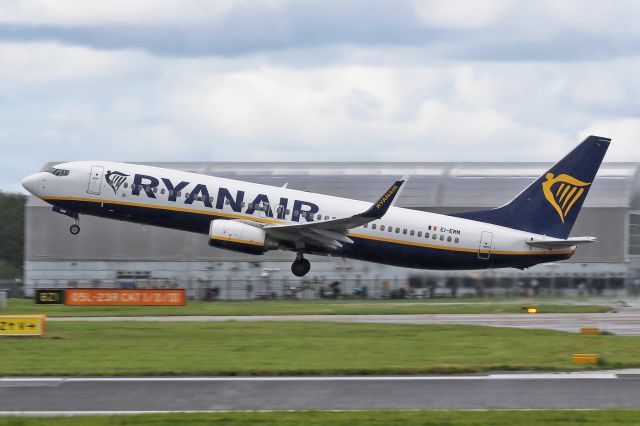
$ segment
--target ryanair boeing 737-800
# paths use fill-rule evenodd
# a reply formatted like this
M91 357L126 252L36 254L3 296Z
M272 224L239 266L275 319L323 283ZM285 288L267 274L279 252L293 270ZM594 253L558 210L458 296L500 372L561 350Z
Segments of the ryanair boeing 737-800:
M75 221L69 230L73 234L80 233L79 218L82 214L207 234L209 245L257 255L275 249L288 250L296 253L291 269L296 276L303 276L310 271L310 262L304 258L305 254L329 255L412 268L458 270L514 267L523 269L540 263L564 260L572 257L578 245L596 241L593 237L568 237L610 143L610 139L590 136L562 160L505 206L490 210L444 215L393 207L407 181L406 177L397 181L373 204L360 201L252 183L141 165L99 161L70 162L57 165L46 171L28 176L22 184L30 192L53 206L53 211L70 217Z

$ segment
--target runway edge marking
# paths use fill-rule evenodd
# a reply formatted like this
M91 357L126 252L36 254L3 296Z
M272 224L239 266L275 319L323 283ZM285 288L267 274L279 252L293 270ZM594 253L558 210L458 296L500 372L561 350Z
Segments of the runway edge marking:
M588 379L607 380L620 378L619 374L604 372L561 372L557 373L528 373L506 374L470 375L462 376L316 376L306 377L302 376L262 377L255 376L249 377L118 377L22 377L10 377L0 378L0 383L88 383L111 382L310 382L367 381L434 381L485 380L545 380Z

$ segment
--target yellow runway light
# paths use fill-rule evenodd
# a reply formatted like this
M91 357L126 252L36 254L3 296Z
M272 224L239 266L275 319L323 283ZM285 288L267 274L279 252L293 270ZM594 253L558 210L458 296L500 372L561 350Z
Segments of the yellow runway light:
M580 329L580 334L585 335L599 335L601 334L601 330L599 328L593 327L584 327Z

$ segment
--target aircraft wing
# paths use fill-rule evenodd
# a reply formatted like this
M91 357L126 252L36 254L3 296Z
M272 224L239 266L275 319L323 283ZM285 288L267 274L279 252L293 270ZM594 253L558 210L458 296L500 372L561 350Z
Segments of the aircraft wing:
M408 179L406 175L400 180L396 181L369 209L364 212L348 217L320 221L316 221L299 224L267 225L262 228L276 239L294 242L296 245L305 244L330 248L337 248L342 247L344 243L354 243L346 234L349 229L358 227L381 218L396 201Z
M566 239L549 238L537 239L533 239L526 240L526 244L534 247L551 249L558 248L565 248L572 247L583 244L593 243L599 241L594 237L573 237Z

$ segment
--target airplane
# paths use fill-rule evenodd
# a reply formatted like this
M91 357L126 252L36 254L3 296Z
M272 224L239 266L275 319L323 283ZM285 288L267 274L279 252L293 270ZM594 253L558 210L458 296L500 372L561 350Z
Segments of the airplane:
M494 209L445 215L402 208L394 206L407 182L407 176L397 180L373 203L337 197L278 187L142 165L102 161L82 161L63 163L27 177L21 182L25 189L51 205L53 211L73 218L70 234L78 235L80 214L193 232L208 235L208 245L258 256L272 249L296 252L290 270L297 277L305 276L312 268L306 254L326 255L419 269L456 270L499 268L527 268L541 263L568 260L579 245L596 242L594 237L568 237L571 231L611 141L604 137L589 136L564 158L506 205Z

